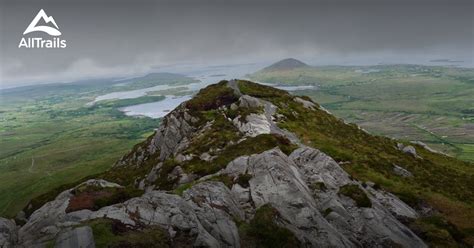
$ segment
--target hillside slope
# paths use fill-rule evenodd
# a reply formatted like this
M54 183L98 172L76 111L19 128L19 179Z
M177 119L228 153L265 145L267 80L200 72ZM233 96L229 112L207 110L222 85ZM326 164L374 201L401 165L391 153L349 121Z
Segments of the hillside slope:
M293 96L284 91L242 80L230 80L209 86L168 114L154 134L117 162L113 169L75 186L71 185L35 199L25 210L26 219L19 216L17 222L24 224L17 227L13 221L1 219L0 244L31 246L39 244L63 247L94 244L98 247L181 247L385 247L467 246L472 241L473 195L473 165L439 154L433 153L416 144L404 144L391 139L371 135L352 124L344 123L307 98Z
M377 65L375 66L323 66L300 68L290 70L258 71L248 76L253 80L267 84L291 86L305 86L304 91L296 92L310 97L338 117L357 124L371 133L399 139L414 141L420 141L437 150L446 153L459 159L474 162L474 102L472 98L474 94L474 68L464 68L415 65Z

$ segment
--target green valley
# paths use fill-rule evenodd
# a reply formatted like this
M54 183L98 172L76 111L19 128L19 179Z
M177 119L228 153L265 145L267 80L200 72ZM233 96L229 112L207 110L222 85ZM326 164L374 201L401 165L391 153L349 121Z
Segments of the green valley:
M158 119L127 117L118 108L131 105L160 101L164 99L163 95L185 90L184 85L196 82L193 79L175 74L161 73L117 82L111 79L95 80L73 83L40 85L1 90L0 93L0 216L13 216L27 204L30 199L61 185L74 182L84 177L102 172L111 167L117 160L137 143L148 137L159 124ZM176 86L163 92L157 91L134 99L112 99L100 101L93 105L89 104L98 96L114 92L141 89L165 84Z
M306 65L302 66L285 68L280 64L278 68L268 67L249 76L254 80L275 85L293 86L302 85L313 85L315 89L305 89L294 93L309 96L314 100L339 117L349 122L355 123L372 133L409 141L420 141L437 150L467 161L474 161L474 69L434 66L410 65L345 66L333 66L311 67Z

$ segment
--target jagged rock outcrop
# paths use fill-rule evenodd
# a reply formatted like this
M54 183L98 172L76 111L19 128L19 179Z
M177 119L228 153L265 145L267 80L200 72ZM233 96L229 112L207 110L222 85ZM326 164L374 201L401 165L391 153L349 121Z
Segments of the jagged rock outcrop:
M70 201L74 196L74 191L89 188L97 189L112 188L120 188L120 185L102 180L97 180L91 179L73 188L64 191L57 196L54 200L47 203L37 210L28 218L28 222L18 230L18 243L25 247L29 247L37 245L43 245L51 241L64 227L68 227L77 224L88 215L89 210L84 210L71 212L67 213L67 209L70 205Z
M369 186L363 187L359 182L350 179L348 174L330 157L315 149L307 147L296 149L290 156L302 171L303 177L307 185L325 185L317 188L314 192L317 199L319 210L328 213L326 219L350 240L365 247L384 245L398 244L404 247L423 247L424 243L415 234L396 219L391 213L395 213L399 216L416 217L416 212L393 195L385 194L381 190L380 193ZM362 207L358 206L357 202L341 193L341 188L349 185L354 185L370 199L370 207ZM373 193L383 195L377 197L373 196ZM379 200L383 200L383 204Z
M191 125L199 120L189 114L183 103L174 110L164 117L162 123L153 136L142 146L137 147L137 150L121 158L116 164L116 166L129 165L134 165L138 166L151 156L158 154L159 160L164 160L171 156L176 155L188 145L190 137L196 129Z
M204 182L196 185L184 192L183 197L192 207L202 225L219 243L219 247L240 247L240 241L237 224L233 221L236 219L241 220L245 219L244 213L239 204L233 196L230 190L221 182Z
M160 153L160 159L163 160L167 158L172 155L176 155L179 151L183 149L187 146L188 138L194 130L192 124L192 123L198 121L188 113L187 113L183 106L180 106L178 111L170 113L171 114L167 115L163 122L162 128L159 128L153 138L149 148L148 147L150 154L159 151Z
M185 233L190 239L194 239L193 246L215 247L219 247L219 241L208 232L203 226L191 205L181 197L179 196L158 191L151 191L138 198L133 198L123 203L106 207L90 215L88 219L101 218L109 218L118 220L123 223L131 226L146 225L150 226L157 225L168 231L172 240L177 233Z
M246 173L253 175L249 181L250 199L254 204L256 208L269 204L275 208L279 212L281 219L286 222L280 224L293 231L301 242L303 246L318 247L348 247L352 244L345 237L337 232L322 216L317 208L315 199L311 196L310 192L294 162L278 149L274 149L263 153L251 156L246 160L238 160L244 164L237 164L238 167L246 168ZM237 166L234 162L233 166Z
M217 118L210 120L191 112L184 103L165 117L162 124L155 134L119 161L113 169L128 169L134 172L131 184L121 185L101 179L88 181L61 193L53 200L45 204L31 214L24 225L16 232L16 226L7 220L0 219L0 242L21 247L43 247L48 244L54 244L58 247L94 247L97 233L93 223L106 220L112 236L120 236L128 232L146 233L146 229L157 228L163 231L166 241L170 246L221 247L240 247L244 244L258 244L260 238L244 232L255 225L259 209L271 208L276 217L267 224L277 226L295 237L300 247L426 247L423 241L399 220L418 219L418 213L394 195L351 178L348 174L334 159L317 149L303 145L296 135L278 126L278 106L269 101L243 94L234 81L228 84L237 95L232 101L213 109L209 114L226 116L218 123ZM232 132L226 132L225 142L203 141L204 134L213 135L209 130L224 132L221 127L231 128ZM266 147L258 152L249 151L237 145L249 140L256 143L263 136L261 146ZM297 97L292 99L292 104L299 104L309 111L320 108L312 102ZM142 193L128 197L124 192L132 188L140 188ZM149 165L142 171L144 164ZM269 140L276 143L268 144Z
M262 134L271 134L269 133L278 134L284 136L294 143L299 143L298 138L294 134L280 128L278 126L275 121L275 116L277 111L277 107L270 102L246 95L244 95L239 98L239 107L244 108L262 108L262 113L252 113L246 116L244 121L241 120L240 115L232 120L234 124L239 130L239 131L248 136L253 137Z
M65 213L70 191L63 192L55 201L49 203L33 214L29 221L20 231L20 244L29 245L40 240L47 241L57 235L56 242L63 244L75 239L86 243L89 231L60 230L91 219L110 218L131 226L146 225L157 225L168 231L171 238L177 233L187 233L195 246L218 247L240 247L238 228L234 219L246 220L250 217L244 213L250 208L251 213L263 205L270 204L279 212L282 223L278 223L291 230L301 242L303 246L316 247L351 247L355 246L374 247L381 245L399 244L405 247L423 247L424 243L411 231L394 217L401 216L416 218L416 212L394 196L372 188L364 189L357 181L351 180L338 164L328 156L313 148L301 147L288 156L278 149L274 149L258 154L237 158L218 174L236 178L244 173L252 176L245 191L241 186L232 187L232 191L221 182L210 182L204 181L193 186L180 196L158 191L152 191L122 203L106 207L96 211L85 210L71 213ZM356 185L371 198L372 207L358 207L352 199L338 193L341 187L349 184ZM30 236L32 229L41 230L40 235ZM315 188L310 185L324 184L324 188ZM327 209L332 209L326 216ZM242 190L234 190L238 187Z

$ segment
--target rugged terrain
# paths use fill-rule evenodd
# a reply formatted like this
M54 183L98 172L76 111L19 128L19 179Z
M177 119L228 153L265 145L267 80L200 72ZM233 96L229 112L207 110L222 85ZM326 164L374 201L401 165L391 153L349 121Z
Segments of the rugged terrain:
M0 246L11 247L298 247L386 247L467 246L472 243L473 193L473 165L437 153L422 144L412 144L368 134L357 126L338 119L307 97L293 96L284 91L242 80L230 80L209 86L168 114L154 134L120 159L109 171L86 179L75 185L64 186L33 200L14 220L0 219Z

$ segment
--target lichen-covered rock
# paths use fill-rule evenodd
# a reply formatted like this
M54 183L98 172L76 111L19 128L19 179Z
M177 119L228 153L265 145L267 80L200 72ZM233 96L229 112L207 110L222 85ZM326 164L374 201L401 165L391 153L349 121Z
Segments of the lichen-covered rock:
M405 146L402 150L402 151L415 157L417 157L416 149L412 146Z
M294 99L295 101L300 103L303 104L304 107L308 109L313 110L316 108L316 105L313 103L309 101L303 99L299 97L295 97Z
M374 247L396 245L407 247L425 247L424 243L396 218L417 218L417 213L393 195L369 186L364 187L358 182L352 179L348 175L332 158L313 148L300 147L287 156L277 148L259 154L237 157L218 173L202 178L180 196L160 191L152 191L127 201L102 208L96 211L84 210L68 213L64 212L74 189L64 191L53 201L46 204L32 214L28 221L19 231L19 244L26 246L43 245L55 239L58 245L74 246L80 244L91 244L87 229L74 229L80 223L90 220L104 218L114 219L126 225L138 227L147 226L158 226L167 231L172 240L177 233L185 233L195 246L212 247L240 247L240 238L236 220L245 222L251 220L257 209L265 205L269 205L278 212L278 225L291 231L304 247L351 247L355 246ZM235 183L230 189L219 181L205 181L219 175L231 178L235 181L246 174L245 187ZM340 192L348 185L357 190L358 194L366 195L370 205L358 206L358 200L349 194ZM102 181L91 181L87 184L104 187L117 185Z
M419 217L419 214L412 208L402 201L397 197L391 193L379 190L376 190L371 187L367 187L367 189L374 198L389 211L394 216L398 219L398 218L407 219L415 219Z
M401 143L397 143L397 146L399 150L405 153L414 156L412 157L421 158L417 155L416 150L414 147L410 145L406 146L405 145Z
M148 225L156 225L168 231L172 239L178 231L185 233L196 240L194 242L195 246L214 247L219 247L219 241L209 233L201 224L192 206L179 196L157 191L151 191L140 197L133 198L123 203L110 206L101 209L95 212L91 215L90 219L101 218L109 218L118 220L125 224L133 226Z
M11 220L3 218L0 217L0 247L4 248L8 248L13 247L13 246L16 242L17 236L17 228L15 222Z
M395 217L400 216L411 218L416 217L416 212L393 195L380 192L368 186L370 190L364 189L359 182L352 180L346 172L330 157L316 149L307 147L303 147L294 151L290 156L301 171L302 178L309 185L325 185L322 187L313 187L314 193L314 197L318 199L317 204L321 212L328 213L326 219L341 233L348 239L357 244L366 247L376 247L380 245L391 245L396 244L406 247L425 247L424 242L419 238L409 229L397 220ZM341 194L341 188L346 185L354 185L370 199L370 207L366 206L362 207L357 205L357 199L351 199L350 195ZM396 216L392 215L393 212Z
M19 229L18 238L18 243L26 247L27 247L39 244L44 244L53 239L60 230L58 227L66 218L66 208L68 207L70 198L74 195L70 192L74 189L64 191L60 194L52 201L45 204L37 210L28 218L28 222Z
M242 95L239 99L239 107L248 108L257 108L263 106L262 101L257 98L246 95Z
M184 105L180 105L180 107L178 107L178 111L174 111L167 115L164 119L162 124L155 134L151 141L150 145L148 149L150 153L160 152L160 160L163 160L167 158L172 155L176 155L177 154L184 149L185 149L188 143L188 138L194 133L194 129L190 122L186 121L183 115L188 112L184 107Z
M181 185L184 184L189 183L195 179L196 177L196 176L191 174L187 174L180 166L176 166L171 172L168 176L168 179L172 181L177 180L177 185Z
M82 183L75 187L73 188L77 190L78 189L90 187L101 188L122 188L122 186L116 183L111 182L101 179L91 179Z
M241 132L247 136L254 137L261 134L276 134L284 136L292 142L299 144L299 139L292 133L278 127L275 121L275 115L277 115L277 107L270 102L249 96L243 94L240 98L240 107L255 108L263 108L263 113L252 113L246 116L244 121L241 121L240 118L233 118L233 123L239 130Z
M253 155L249 157L247 171L253 177L249 180L251 196L252 200L257 208L269 203L279 212L281 219L285 221L284 226L293 232L304 246L315 247L349 247L353 245L349 240L342 235L325 220L317 208L317 205L294 162L278 149L274 149L257 155Z
M394 173L399 176L404 177L413 177L413 174L409 171L405 169L404 168L397 165L394 165L393 170Z
M60 232L56 240L54 248L95 248L94 235L93 237L92 229L88 226L84 226L71 229L65 229L64 231Z
M241 209L239 203L234 198L229 189L222 182L204 182L196 185L184 192L183 196L192 206L201 224L219 243L220 247L240 247L240 240L237 226L233 219L244 220L245 218L244 213Z
M261 134L266 134L270 133L271 129L271 125L264 114L256 114L252 113L245 117L245 122L240 122L239 118L235 118L234 120L234 124L239 130L240 131L251 137L254 137Z
M85 190L92 187L96 189L101 188L107 188L114 187L119 188L123 186L100 179L91 179L70 189L66 190L61 193L52 201L48 202L31 214L26 224L21 227L18 232L18 242L19 244L27 247L39 244L44 244L49 242L65 227L78 224L81 221L88 218L90 211L84 210L68 213L65 212L75 191Z
M195 117L191 116L183 103L176 108L176 109L165 116L160 126L149 140L140 146L136 147L134 151L120 159L115 165L116 166L132 165L133 166L140 166L148 159L155 154L159 154L159 160L163 161L171 156L176 156L189 145L189 139L195 131L193 124L199 120Z

